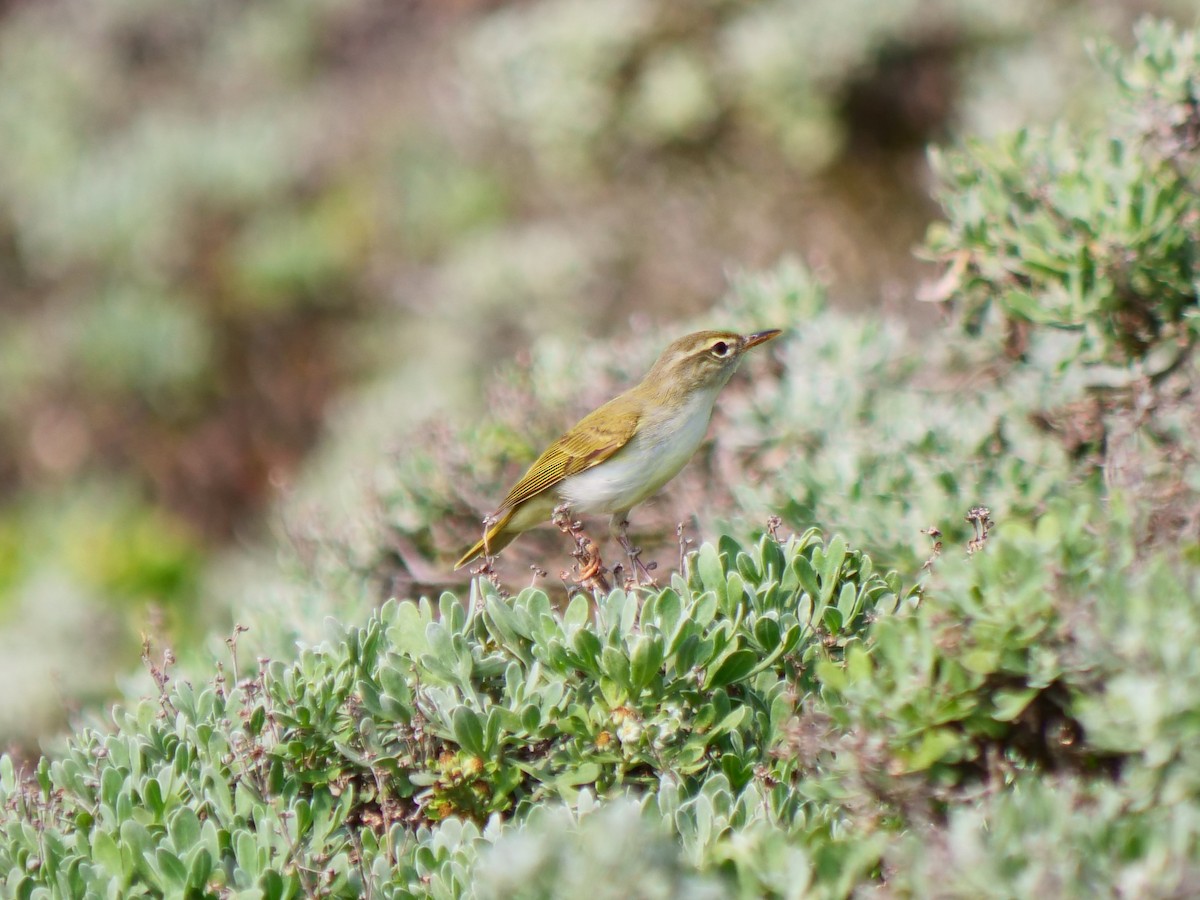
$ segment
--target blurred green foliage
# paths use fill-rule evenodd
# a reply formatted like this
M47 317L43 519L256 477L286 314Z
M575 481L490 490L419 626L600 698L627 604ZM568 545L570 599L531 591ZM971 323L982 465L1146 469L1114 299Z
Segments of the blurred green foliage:
M912 0L881 5L862 0L831 7L785 0L746 3L713 0L688 11L661 0L628 0L604 9L580 0L545 0L507 7L479 24L464 47L470 87L510 135L550 172L599 174L622 170L628 153L668 154L691 145L723 146L739 132L750 145L734 153L780 153L791 165L812 173L842 157L858 126L845 106L852 88L905 58L925 61L915 69L924 75L895 93L893 108L879 111L891 120L874 123L881 133L898 125L912 129L911 137L942 129L960 91L968 97L989 81L1006 77L997 69L1023 46L1048 44L1056 32L1080 27L1071 5L1049 11L1037 2L994 4L960 0L930 4ZM953 84L940 81L938 66L957 67L958 58L971 61L956 72ZM1015 102L1031 104L1033 85L1017 85L1028 93ZM998 53L980 52L987 44L1003 49ZM1121 3L1102 4L1119 15Z
M1121 363L1144 358L1150 350L1190 346L1195 341L1198 304L1196 275L1200 216L1200 120L1196 108L1200 49L1192 32L1181 33L1170 23L1145 21L1138 30L1138 50L1127 60L1110 47L1100 53L1105 72L1119 87L1119 99L1099 122L1081 134L1066 128L1021 131L1006 140L970 145L935 157L948 222L931 230L928 251L950 267L937 299L962 299L969 322L977 327L996 303L1000 318L1077 332L1080 353L1092 361Z
M186 608L196 603L200 552L193 537L175 521L137 501L134 491L120 489L111 482L75 486L70 497L59 498L54 504L17 510L10 518L0 519L0 578L9 586L36 579L44 572L72 577L85 587L138 605L150 601L166 607Z
M658 585L591 595L524 583L530 559L548 568L565 556L552 530L528 535L500 562L498 579L411 601L447 576L442 564L477 528L480 509L563 422L637 376L667 335L649 324L616 345L546 337L494 378L486 421L456 430L443 421L410 433L345 527L330 515L292 541L302 577L291 587L245 578L241 629L205 662L146 655L152 698L130 701L31 765L0 755L0 886L14 896L556 896L589 887L616 896L843 896L873 892L926 896L1182 896L1193 892L1200 841L1196 716L1200 493L1191 330L1196 275L1190 234L1162 205L1189 220L1197 112L1189 98L1197 35L1147 22L1131 55L1101 54L1117 98L1093 123L947 150L939 175L947 220L929 239L947 269L929 297L950 301L973 337L848 313L829 304L824 283L799 263L741 278L707 323L788 329L729 386L708 447L637 522L646 539L684 527ZM0 585L33 585L62 604L35 606L90 665L75 595L201 599L197 543L132 490L72 481L61 497L0 520ZM240 219L203 261L221 290L199 321L239 321L325 305L350 261L370 257L372 200L343 183L321 199L290 189L279 212ZM540 222L499 228L513 197L504 179L446 179L446 229L471 235L444 257L480 304L575 274L585 284L593 249ZM663 144L722 121L720 68L676 46L651 66L605 70L634 88L629 122ZM185 333L187 317L154 316L165 279L111 283L112 345L140 360L138 391L189 391L219 342L198 341L192 361L125 345L121 321L146 317L160 336ZM517 27L529 6L500 10L480 27L550 48L529 63L543 79L588 7L556 2L538 32ZM577 65L608 67L619 45L662 33L656 5L629 3L626 23L578 39ZM573 168L609 164L572 144L569 108L556 134ZM41 445L61 451L73 429L49 419ZM28 679L33 663L12 640L0 656ZM753 14L799 19L798 5L762 3ZM752 15L742 5L713 3L713 21ZM279 60L320 32L307 26L294 44L272 43ZM482 286L472 254L506 276ZM364 599L390 597L359 626ZM578 96L609 102L579 75ZM1013 301L1013 277L1031 299Z

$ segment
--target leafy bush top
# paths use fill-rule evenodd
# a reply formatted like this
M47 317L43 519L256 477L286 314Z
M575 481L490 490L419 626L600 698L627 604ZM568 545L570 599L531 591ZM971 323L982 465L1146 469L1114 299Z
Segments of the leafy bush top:
M933 298L962 300L968 322L977 326L992 312L1018 326L1048 326L1077 333L1077 351L1089 362L1121 363L1141 360L1156 350L1170 361L1195 341L1200 320L1200 86L1200 45L1195 32L1180 32L1170 23L1144 20L1137 30L1138 48L1127 58L1110 47L1097 54L1105 76L1117 86L1117 99L1090 129L1024 129L1003 140L969 143L964 149L933 154L948 222L932 227L928 251L949 266ZM1023 352L1028 328L1015 337L1017 352Z
M843 659L876 614L893 612L904 598L895 575L881 576L863 554L810 532L781 544L765 536L748 552L729 540L702 547L671 587L640 597L620 590L593 600L579 594L560 612L541 590L528 589L510 601L478 581L467 604L447 593L436 603L387 603L371 621L289 664L270 663L248 678L219 678L199 688L177 680L157 698L115 714L115 733L85 732L57 762L43 761L32 781L21 780L6 757L0 782L0 872L12 896L35 896L36 885L55 886L68 896L207 893L260 889L266 897L317 893L351 897L381 889L455 896L468 889L476 845L502 834L501 820L523 821L536 806L555 799L577 810L598 796L636 788L681 837L692 865L705 866L731 829L752 825L831 836L841 815L801 780L791 754L772 755L785 744L799 695L816 691L818 665ZM847 885L869 860L855 849L842 879ZM824 852L844 856L837 840Z

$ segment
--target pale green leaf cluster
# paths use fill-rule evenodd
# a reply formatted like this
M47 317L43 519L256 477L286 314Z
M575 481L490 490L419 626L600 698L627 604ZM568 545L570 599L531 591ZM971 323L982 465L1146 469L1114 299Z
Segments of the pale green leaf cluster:
M1120 880L1159 897L1186 887L1200 843L1190 686L1200 679L1200 658L1163 641L1155 622L1170 616L1182 647L1191 646L1197 573L1163 559L1134 568L1128 528L1100 525L1099 509L1082 495L1054 502L1032 528L1013 523L975 555L945 554L919 592L875 571L868 556L815 532L743 547L728 538L701 547L667 589L576 598L558 608L537 588L507 599L480 581L468 597L385 604L368 622L288 662L263 663L248 675L227 664L205 685L176 680L157 697L116 712L112 730L84 732L29 774L0 759L0 884L12 896L559 896L589 881L619 853L624 865L604 883L605 896L669 896L680 890L753 896L843 896L868 885L1002 896L1057 884L1074 897Z
M941 184L940 197L949 221L931 229L927 251L947 264L947 276L936 298L961 300L968 325L976 329L991 318L1064 330L1076 336L1073 351L1089 362L1122 363L1150 358L1152 371L1175 359L1174 347L1196 341L1199 276L1196 221L1200 220L1200 118L1195 104L1200 53L1194 32L1180 32L1171 23L1144 20L1137 31L1138 49L1127 58L1110 48L1100 54L1105 77L1115 84L1118 98L1087 128L1023 129L1010 137L935 154L934 160Z
M471 873L479 852L499 838L520 842L520 823L545 804L563 804L581 819L613 792L634 792L657 833L677 836L679 851L660 841L646 845L646 867L704 881L703 872L765 886L781 880L781 872L744 852L743 838L773 846L779 835L807 836L838 864L844 886L869 870L874 855L835 834L844 815L817 784L800 779L786 740L800 694L815 690L814 674L862 642L871 622L913 602L893 574L879 575L864 555L812 531L781 543L765 537L747 551L730 540L702 547L668 589L637 595L618 590L592 601L579 594L561 611L538 589L507 599L478 583L470 598L386 604L369 622L289 663L266 663L248 677L221 675L200 687L176 680L161 696L115 712L113 731L82 733L60 757L24 774L5 756L0 791L0 883L11 896L260 896L461 895L480 880ZM804 855L775 845L774 863L816 880Z

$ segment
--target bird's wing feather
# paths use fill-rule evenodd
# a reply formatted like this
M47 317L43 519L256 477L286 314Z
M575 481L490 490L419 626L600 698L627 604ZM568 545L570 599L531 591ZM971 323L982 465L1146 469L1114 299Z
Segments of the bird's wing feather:
M623 394L587 416L550 446L530 467L523 477L514 485L500 506L500 510L511 509L558 484L566 478L604 462L626 445L636 432L640 416L638 404Z

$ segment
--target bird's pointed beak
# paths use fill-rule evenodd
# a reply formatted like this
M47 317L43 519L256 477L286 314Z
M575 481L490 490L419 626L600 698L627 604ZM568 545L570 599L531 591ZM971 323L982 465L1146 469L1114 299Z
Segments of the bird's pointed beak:
M781 334L781 330L777 329L768 330L747 335L744 338L743 351L751 348L774 338Z

